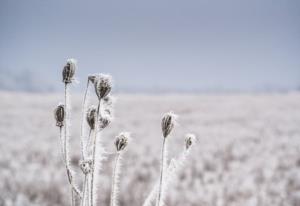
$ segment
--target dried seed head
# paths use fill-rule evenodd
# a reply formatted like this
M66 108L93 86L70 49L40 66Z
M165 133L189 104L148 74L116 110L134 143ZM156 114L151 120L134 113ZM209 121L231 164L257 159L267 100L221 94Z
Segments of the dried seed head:
M174 126L176 122L177 117L174 113L170 112L168 113L167 113L163 116L161 124L163 135L164 138L166 138L171 132L174 127Z
M80 161L79 165L81 169L84 174L87 174L91 172L93 168L93 164L91 159L87 160L84 160Z
M89 125L91 130L95 129L96 115L98 114L96 114L97 112L96 107L92 105L88 110L86 118L87 122Z
M123 132L121 133L116 137L115 144L117 151L118 152L122 151L123 150L124 150L128 143L130 139L130 134L127 132Z
M194 134L186 134L185 140L185 144L186 150L188 150L196 140L196 138Z
M99 121L99 126L101 130L105 128L110 124L112 119L111 116L106 114L107 115L104 115L100 116Z
M66 64L63 69L62 75L63 77L63 82L67 84L67 83L71 83L74 78L74 76L76 68L77 61L74 59L68 59Z
M64 119L65 115L64 110L64 106L63 104L59 104L55 109L54 111L54 115L56 120L56 126L61 127L64 125Z
M99 99L101 99L105 97L110 93L112 86L111 77L110 75L100 74L94 81L95 91Z

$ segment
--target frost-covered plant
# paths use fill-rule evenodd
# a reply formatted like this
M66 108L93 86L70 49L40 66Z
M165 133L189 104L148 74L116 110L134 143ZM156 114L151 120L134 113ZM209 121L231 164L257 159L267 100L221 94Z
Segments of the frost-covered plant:
M56 124L59 128L60 135L62 159L65 165L72 198L71 205L75 206L77 202L76 196L80 201L80 206L92 206L97 205L98 177L107 154L101 140L101 132L111 123L113 111L112 97L110 93L112 89L112 79L110 75L104 74L97 74L89 75L87 79L87 83L84 95L82 108L80 137L81 147L81 159L79 166L83 174L82 190L76 185L75 174L71 166L70 151L70 147L71 131L70 127L71 123L71 108L70 87L75 78L74 78L77 67L77 61L73 59L68 59L62 73L64 88L64 104L60 103L56 108L54 113ZM160 179L146 200L144 206L150 206L156 200L156 206L162 206L165 198L165 190L178 170L179 166L184 164L185 160L188 156L191 147L194 141L194 135L188 135L185 141L185 151L180 155L178 159L172 159L168 167L167 164L167 142L176 122L176 116L171 111L163 116L161 125L163 137L161 160ZM115 141L116 153L113 170L112 181L110 206L118 206L119 181L121 172L121 163L125 150L130 139L130 135L126 132L122 132L117 136ZM90 92L92 84L97 98L96 106L90 104Z
M115 159L115 162L113 170L112 183L111 193L110 206L118 206L118 199L119 185L119 181L121 170L121 163L123 156L124 151L130 139L130 137L129 133L125 132L124 132L122 133L121 133L116 137L115 144L117 152Z

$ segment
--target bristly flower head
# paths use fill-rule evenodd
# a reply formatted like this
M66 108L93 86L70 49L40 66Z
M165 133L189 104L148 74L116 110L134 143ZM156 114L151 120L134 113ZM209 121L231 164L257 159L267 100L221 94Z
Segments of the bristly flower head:
M75 71L77 66L77 61L74 59L68 59L66 64L63 69L62 75L63 79L64 84L71 83L74 78Z
M111 123L112 119L111 115L107 114L103 115L101 115L99 119L99 127L101 130L105 128Z
M81 169L84 174L87 174L91 172L93 168L93 163L91 159L86 160L80 161L79 165Z
M118 152L119 152L125 149L130 139L130 134L127 132L123 132L121 133L116 137L115 144L117 151Z
M65 114L64 109L64 105L60 103L55 109L54 111L54 115L56 120L56 126L61 127L64 125L64 120Z
M164 115L162 119L161 125L163 134L163 137L166 138L171 132L174 127L174 126L176 123L177 115L176 115L172 112L171 112L164 114Z
M191 133L187 134L186 133L185 142L185 146L187 151L192 145L193 144L195 143L196 139L196 138L194 134L189 134Z
M94 81L95 91L99 99L99 100L105 97L110 93L112 86L112 79L110 75L103 74L99 74L95 79Z
M89 125L91 130L95 129L96 116L97 114L96 115L97 110L96 112L96 107L92 105L92 107L91 105L89 109L88 109L86 118L87 122Z

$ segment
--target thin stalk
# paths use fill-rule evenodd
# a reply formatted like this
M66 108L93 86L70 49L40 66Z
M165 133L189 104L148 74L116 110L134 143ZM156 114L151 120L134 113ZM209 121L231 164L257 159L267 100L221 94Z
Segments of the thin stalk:
M87 83L84 96L82 110L81 127L81 132L80 136L81 142L81 151L83 160L85 160L85 156L86 152L85 149L86 147L84 145L84 138L85 132L84 130L86 110L87 103L86 99L87 101L87 97L89 86L89 80L87 80Z
M83 191L81 202L80 206L81 204L81 206L85 206L86 197L84 196L86 196L86 192L87 178L87 174L85 174L84 178L83 187L82 191Z
M91 130L90 128L89 133L86 146L86 151L88 151L88 149L91 143L91 138L92 128Z
M64 141L62 127L60 127L60 135L61 149L62 160L64 164L66 164L65 159L65 152L64 148L63 144L64 146Z
M165 172L164 184L164 188L168 188L175 176L183 167L187 161L189 157L191 148L188 149L183 151L177 159L172 159L169 164ZM154 186L150 193L146 199L143 205L144 206L151 206L157 196L158 188L159 186L159 182L157 182Z
M101 99L99 99L97 110L96 122L95 129L96 129L94 133L93 145L92 156L92 164L93 166L91 180L91 206L93 206L94 202L94 185L95 169L95 159L96 153L95 155L96 149L96 143L97 135L99 132L99 121L100 109Z
M89 198L89 194L85 192L87 191L85 190L88 190L88 181L89 177L88 179L88 174L85 174L84 179L83 186L82 184L82 189L83 193L81 201L81 206L85 206L86 202L86 199ZM92 130L90 128L89 133L87 140L86 147L86 151L87 153L89 143L90 141L91 134Z
M156 206L161 206L161 196L163 196L163 194L160 194L163 192L164 176L164 169L166 165L167 157L166 151L167 152L166 144L167 146L166 142L166 138L163 138L163 142L161 156L161 166L160 177L158 190Z
M117 206L118 204L118 198L117 200L118 193L118 181L120 172L120 168L121 152L118 152L115 159L115 162L113 170L112 183L111 195L110 202L110 206Z
M64 153L65 165L66 167L68 180L71 188L72 202L72 206L73 206L73 202L74 196L73 190L81 199L81 195L79 189L73 184L73 180L72 171L70 167L69 147L69 128L70 122L69 124L70 119L69 114L70 111L69 106L69 88L67 83L65 83L65 116L66 122L65 120L64 137L64 149L63 147Z

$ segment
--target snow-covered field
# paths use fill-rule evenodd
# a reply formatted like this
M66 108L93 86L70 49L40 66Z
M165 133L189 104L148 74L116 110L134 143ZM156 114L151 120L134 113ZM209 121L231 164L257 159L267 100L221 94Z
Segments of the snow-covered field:
M239 94L217 95L117 95L117 100L115 106L115 120L105 131L103 137L109 151L114 149L113 144L114 138L120 131L130 131L134 139L129 146L123 162L123 172L121 176L120 206L141 206L144 200L158 177L159 169L159 154L162 140L160 125L160 120L163 113L172 110L179 115L179 124L175 129L170 138L170 156L176 156L183 148L184 134L191 131L198 136L198 142L185 168L177 177L175 183L168 189L167 206L300 206L300 93L289 93L285 94ZM33 94L0 92L0 206L18 205L22 206L33 205L61 206L68 205L70 200L66 175L60 156L58 129L55 125L53 110L64 94ZM73 132L72 141L72 161L75 168L80 158L79 124L81 96L75 94L73 98L73 118L77 119L72 124ZM102 188L99 192L101 205L108 205L109 199L112 157L108 157L101 179ZM77 180L81 174L78 169Z

